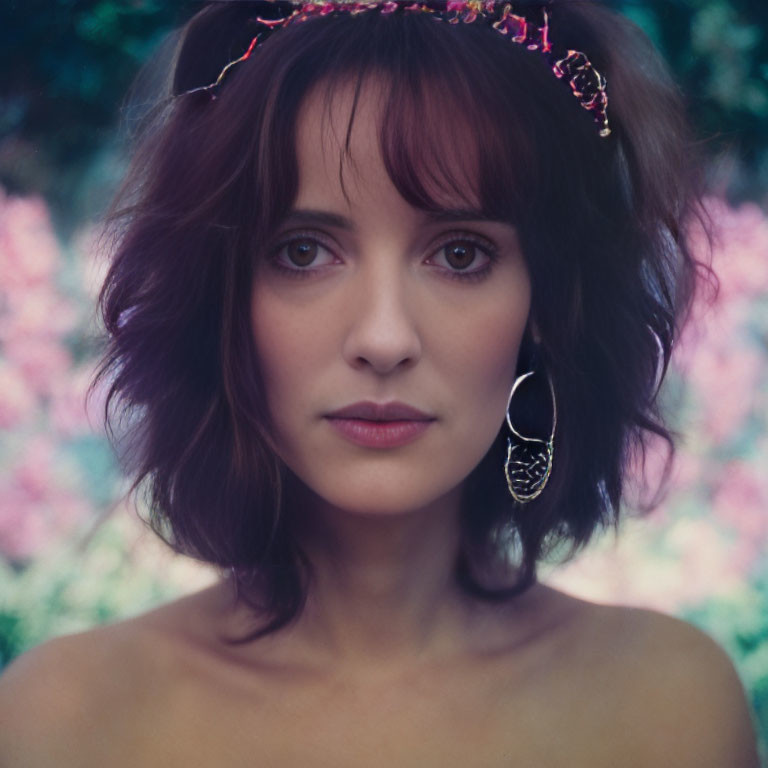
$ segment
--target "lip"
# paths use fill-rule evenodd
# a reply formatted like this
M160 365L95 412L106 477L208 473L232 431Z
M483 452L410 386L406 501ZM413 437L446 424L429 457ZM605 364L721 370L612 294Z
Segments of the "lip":
M371 422L391 422L414 421L426 422L434 420L433 416L407 404L397 401L381 404L371 401L361 401L331 412L325 416L330 419L356 419Z
M415 440L428 429L434 420L419 420L375 421L360 419L336 418L328 418L329 423L344 437L351 442L357 445L370 448L393 448L405 445Z

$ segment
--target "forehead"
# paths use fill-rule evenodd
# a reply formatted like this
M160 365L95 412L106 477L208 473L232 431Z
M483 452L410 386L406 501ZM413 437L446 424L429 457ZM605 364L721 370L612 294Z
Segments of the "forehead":
M345 195L382 194L393 185L415 207L479 207L477 142L469 124L455 114L460 105L452 104L450 98L433 94L423 88L420 93L394 93L386 76L370 75L358 82L352 77L317 83L304 98L297 117L296 142L300 189L324 187L326 194L332 188Z

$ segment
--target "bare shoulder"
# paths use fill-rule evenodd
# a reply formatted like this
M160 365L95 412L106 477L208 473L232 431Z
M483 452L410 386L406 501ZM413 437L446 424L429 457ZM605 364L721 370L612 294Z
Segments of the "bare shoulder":
M649 609L592 604L584 601L585 629L607 681L614 680L614 689L623 701L615 703L619 709L623 706L634 726L637 745L647 757L644 764L704 768L729 765L733 768L758 768L758 757L750 707L740 678L729 656L721 646L704 631L678 618Z
M126 734L124 714L136 712L136 698L148 689L141 682L152 679L146 655L136 652L138 625L129 621L54 638L30 649L12 661L0 675L0 764L22 768L84 766L97 765L101 746L115 735L110 731L118 725Z
M87 674L90 667L86 660L93 645L76 636L65 636L47 641L27 651L12 661L3 671L0 681L0 720L3 724L0 734L0 764L33 768L56 764L66 766L78 764L79 751L78 743L90 712Z

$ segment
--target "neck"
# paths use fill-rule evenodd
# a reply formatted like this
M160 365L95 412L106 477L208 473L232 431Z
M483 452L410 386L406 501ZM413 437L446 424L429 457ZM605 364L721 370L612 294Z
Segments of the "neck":
M313 504L302 504L301 535L299 542L313 567L306 606L295 628L315 651L320 648L337 662L351 665L392 664L454 652L469 623L467 602L454 580L455 561L459 548L459 494L458 490L425 508L389 514L363 515L330 507L313 498Z
M315 577L311 583L304 620L307 639L316 647L323 647L338 660L369 663L375 658L382 663L448 651L466 620L466 607L453 576L455 560L459 548L458 505L454 503L448 508L435 506L415 512L384 517L372 517L327 510L314 518L317 523L304 545L314 569Z
M310 503L291 504L291 508L304 510L297 523L297 541L313 566L305 607L294 622L261 640L256 646L239 648L241 658L272 659L275 663L327 669L361 678L384 677L421 666L472 658L517 645L528 636L535 606L544 590L538 586L503 607L480 603L467 596L454 580L455 561L459 551L459 493L422 509L372 515L354 513L318 503L316 496ZM211 621L225 621L229 631L236 634L254 629L253 617L248 608L233 604L231 585L223 582L210 595L220 611ZM498 587L508 583L513 572L483 574Z

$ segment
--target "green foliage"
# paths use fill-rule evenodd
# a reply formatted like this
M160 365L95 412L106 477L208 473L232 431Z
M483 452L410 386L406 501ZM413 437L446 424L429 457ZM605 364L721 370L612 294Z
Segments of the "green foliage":
M649 36L665 58L688 101L689 109L700 136L706 142L712 157L728 153L735 165L727 195L732 203L763 199L768 189L768 34L768 3L749 0L609 0L609 4L637 23Z
M80 198L84 177L115 136L122 101L141 65L169 30L180 25L203 4L200 0L169 3L153 0L7 0L0 5L0 68L5 74L0 83L0 184L12 192L43 194L61 219L82 217L87 207ZM752 0L604 0L640 25L663 53L688 99L699 132L713 156L729 151L737 170L728 191L731 202L762 198L768 188L768 22L768 3Z
M681 609L677 615L712 635L733 659L749 697L760 745L768 758L768 571L757 575L746 584L741 600L735 599L714 598L700 604Z
M115 0L5 0L0 6L0 70L6 74L0 82L0 183L11 192L43 194L55 209L73 213L71 204L88 165L112 135L117 124L120 104L140 66L165 33L188 17L201 3L165 3L158 0L137 0L122 2Z
M21 628L21 619L16 613L8 611L0 611L0 670L2 670L11 660L22 652L24 643L24 634Z

